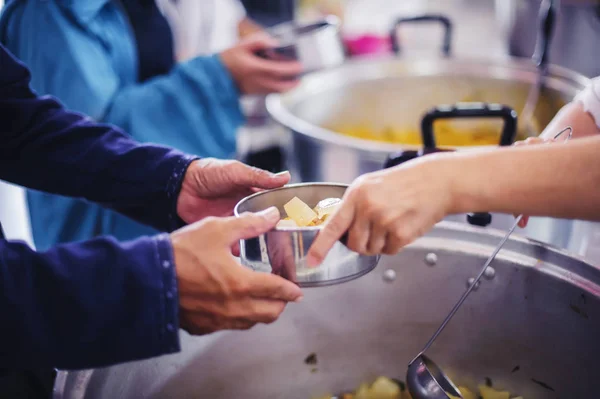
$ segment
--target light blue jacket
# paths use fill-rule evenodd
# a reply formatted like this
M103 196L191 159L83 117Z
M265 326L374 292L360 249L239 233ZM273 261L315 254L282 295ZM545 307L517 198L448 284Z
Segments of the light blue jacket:
M140 84L136 83L138 66L135 40L126 16L117 3L110 0L12 0L5 8L0 19L0 41L32 70L32 87L40 94L49 94L57 97L70 109L81 112L97 120L120 126L136 140L168 145L186 152L206 157L231 158L236 154L236 131L244 121L240 108L237 89L229 73L217 56L197 58L177 65L168 75L161 76ZM38 192L28 192L28 202L36 248L43 250L57 243L83 240L100 235L112 235L122 240L152 234L154 230L96 205L81 201ZM137 173L147 173L141 169Z

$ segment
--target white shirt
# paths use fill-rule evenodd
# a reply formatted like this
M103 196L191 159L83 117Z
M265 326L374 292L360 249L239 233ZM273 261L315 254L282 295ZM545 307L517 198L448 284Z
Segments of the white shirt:
M574 101L581 103L585 111L591 114L595 121L596 125L600 128L600 77L595 77L597 78L592 79L592 83L585 89L577 95Z
M157 5L169 23L173 34L175 50L178 60L185 60L200 55L206 55L220 52L234 45L239 41L238 26L239 22L245 18L246 12L240 0L156 0Z

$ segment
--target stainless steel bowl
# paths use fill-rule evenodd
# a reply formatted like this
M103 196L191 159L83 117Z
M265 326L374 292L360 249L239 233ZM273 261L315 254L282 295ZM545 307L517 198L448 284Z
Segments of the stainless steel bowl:
M338 66L345 62L346 57L345 48L340 35L340 23L338 18L334 16L329 16L321 20L308 24L301 25L294 22L286 22L269 29L269 33L280 41L280 46L275 48L262 51L258 54L266 58L279 60L284 59L290 59L300 61L303 65L305 73L307 73Z
M304 287L330 285L345 282L359 277L371 271L378 264L379 256L364 256L350 250L341 242L337 242L319 267L308 267L305 256L321 228L320 226L299 228L277 228L258 237L240 241L240 257L243 264L257 271L273 273L289 279ZM304 183L286 186L282 188L258 193L244 199L237 204L234 211L236 217L245 212L258 212L275 205L283 215L284 211L283 205L296 196L312 208L324 198L342 198L348 186L344 184L318 183Z

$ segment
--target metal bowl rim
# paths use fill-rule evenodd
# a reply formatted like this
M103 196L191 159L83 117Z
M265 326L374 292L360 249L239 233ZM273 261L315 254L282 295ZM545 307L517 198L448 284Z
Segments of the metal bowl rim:
M296 183L285 185L275 189L260 191L244 198L238 202L234 208L234 216L238 217L240 216L239 207L245 203L257 197L270 194L274 192L303 187L315 186L316 187L339 187L348 189L349 185L342 183L316 182L307 182L303 183ZM277 231L294 233L307 232L317 232L323 229L321 224L320 226L300 227L276 227L271 231Z

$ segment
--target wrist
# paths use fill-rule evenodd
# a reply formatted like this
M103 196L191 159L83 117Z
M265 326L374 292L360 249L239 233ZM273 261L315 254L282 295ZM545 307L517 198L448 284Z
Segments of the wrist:
M482 166L477 161L473 162L473 159L478 155L471 153L453 153L449 154L441 154L434 162L436 163L435 168L443 174L443 178L446 183L447 198L448 196L446 214L460 214L464 213L485 211L485 201L484 201L486 189L485 182L478 178L477 174Z

